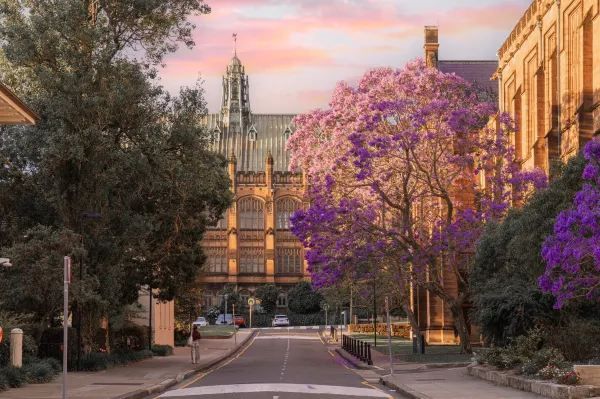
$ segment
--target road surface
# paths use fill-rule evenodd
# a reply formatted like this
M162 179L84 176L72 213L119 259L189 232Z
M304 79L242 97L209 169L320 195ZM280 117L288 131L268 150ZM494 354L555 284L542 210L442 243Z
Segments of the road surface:
M159 398L182 399L203 399L207 398L224 399L311 399L400 398L396 394L377 384L373 378L370 383L353 370L321 341L317 332L310 330L290 330L284 328L273 330L262 330L254 339L238 356L214 369L202 374L181 386L162 394Z

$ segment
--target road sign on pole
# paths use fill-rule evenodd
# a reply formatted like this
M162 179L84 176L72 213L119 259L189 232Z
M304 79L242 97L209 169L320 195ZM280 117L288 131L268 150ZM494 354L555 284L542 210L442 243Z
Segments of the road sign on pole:
M255 303L255 299L254 298L250 298L248 299L249 311L249 328L252 328L252 316L253 308Z
M67 398L67 390L68 348L68 303L69 285L71 281L71 258L68 256L64 256L64 292L63 315L63 387L62 398L65 399Z

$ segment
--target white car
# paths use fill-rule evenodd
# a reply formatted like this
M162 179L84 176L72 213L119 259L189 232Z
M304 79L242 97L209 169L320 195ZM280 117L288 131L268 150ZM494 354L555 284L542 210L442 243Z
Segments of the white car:
M290 324L288 317L285 315L275 315L272 322L272 326L274 327L289 326Z
M208 323L204 317L198 317L196 321L193 322L193 325L197 325L199 327L204 327L208 325Z

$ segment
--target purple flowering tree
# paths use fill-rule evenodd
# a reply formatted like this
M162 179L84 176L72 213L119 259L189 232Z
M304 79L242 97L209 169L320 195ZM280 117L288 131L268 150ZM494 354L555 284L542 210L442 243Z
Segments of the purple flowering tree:
M418 285L445 301L452 312L464 351L470 351L468 328L464 310L469 288L470 256L486 222L503 216L511 203L522 201L531 187L543 185L546 180L541 172L520 173L509 138L514 126L506 115L497 116L494 105L480 102L474 89L461 78L428 67L419 59L398 70L379 69L368 72L355 89L343 83L336 89L328 111L316 111L296 118L297 131L289 141L293 167L303 167L312 184L310 209L300 211L293 217L293 231L308 249L307 257L315 285L331 285L345 275L355 279L382 272L396 281L415 334L419 328L409 305L409 286Z
M600 140L596 139L589 142L584 149L584 156L587 162L582 176L585 182L582 188L575 196L572 207L560 213L555 222L553 234L546 239L542 248L542 256L546 264L546 271L539 279L539 285L543 292L552 293L556 299L555 308L559 309L569 302L577 298L584 298L591 301L600 301Z

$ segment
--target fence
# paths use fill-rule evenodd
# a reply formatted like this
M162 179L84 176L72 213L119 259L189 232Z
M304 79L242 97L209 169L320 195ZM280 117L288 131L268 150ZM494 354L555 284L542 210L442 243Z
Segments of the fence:
M351 354L369 365L373 365L371 354L371 346L370 344L357 339L351 337L347 335L342 335L342 348Z

